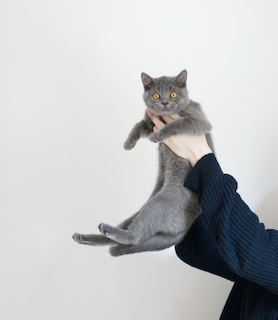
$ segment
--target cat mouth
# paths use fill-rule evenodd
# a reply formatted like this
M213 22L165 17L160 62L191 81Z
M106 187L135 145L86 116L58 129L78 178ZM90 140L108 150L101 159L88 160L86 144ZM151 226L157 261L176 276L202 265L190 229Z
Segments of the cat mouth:
M167 107L163 108L160 110L159 111L159 115L172 115L177 113L176 108L165 108Z
M160 115L172 115L177 113L177 109L175 105L174 107L172 106L163 106L162 108L162 105L159 109L158 107L154 108L154 107L149 110L154 114L159 116Z

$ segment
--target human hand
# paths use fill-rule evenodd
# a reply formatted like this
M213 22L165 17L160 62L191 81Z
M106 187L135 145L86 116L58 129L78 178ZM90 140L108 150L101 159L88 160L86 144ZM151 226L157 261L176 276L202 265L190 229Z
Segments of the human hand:
M212 153L212 151L208 145L205 135L196 136L182 135L175 135L163 141L176 155L184 159L188 159L193 167L198 162L203 156L207 154ZM167 124L179 119L181 116L177 114L171 116L167 115L162 116L162 117L166 124L163 123L160 119L160 117L153 114L147 109L147 113L154 124L153 131L157 132L164 128Z

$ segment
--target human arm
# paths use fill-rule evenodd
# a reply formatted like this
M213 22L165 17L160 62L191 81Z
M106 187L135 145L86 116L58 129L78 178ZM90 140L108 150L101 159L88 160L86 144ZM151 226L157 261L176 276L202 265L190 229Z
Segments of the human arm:
M260 285L268 289L278 295L278 231L271 229L265 229L264 225L260 223L258 218L250 209L241 198L237 192L237 181L231 176L223 173L214 155L210 153L199 160L185 181L185 186L197 192L200 196L200 202L203 208L202 217L204 224L208 230L212 232L218 248L221 255L231 270L237 275Z
M203 230L207 229L212 234L218 250L222 258L232 273L258 284L278 294L278 231L270 229L266 230L264 226L241 198L237 192L237 183L235 179L229 175L223 173L214 155L203 151L201 157L194 164L194 156L192 159L192 153L196 155L195 151L199 146L194 146L193 140L189 137L188 138L191 142L186 141L184 136L174 136L166 142L169 147L180 156L189 159L194 167L188 176L185 182L185 186L193 190L199 194L199 199L203 209L201 216L197 219L202 219L204 227ZM153 119L156 126L155 130L159 130L159 126L164 125ZM199 257L207 253L203 247ZM182 143L188 143L187 146L182 146ZM213 245L211 240L209 247Z
M226 262L220 254L218 247L213 234L205 225L201 214L194 223L187 234L184 238L175 248L177 256L184 262L192 266L201 270L214 274L232 281L236 281L235 280L237 276L229 267Z

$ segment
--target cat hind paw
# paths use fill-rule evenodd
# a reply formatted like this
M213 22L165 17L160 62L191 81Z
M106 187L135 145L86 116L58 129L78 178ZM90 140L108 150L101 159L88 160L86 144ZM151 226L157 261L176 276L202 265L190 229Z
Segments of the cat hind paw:
M82 234L76 233L75 232L72 236L73 240L78 243L83 244Z
M110 229L109 225L102 223L98 226L99 230L103 236L108 237L110 233Z

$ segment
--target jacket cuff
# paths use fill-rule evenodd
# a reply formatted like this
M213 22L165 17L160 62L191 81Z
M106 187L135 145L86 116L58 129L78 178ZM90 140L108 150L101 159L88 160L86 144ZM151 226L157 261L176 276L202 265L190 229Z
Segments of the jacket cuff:
M194 191L200 194L201 194L204 186L205 185L209 183L214 179L221 175L223 175L223 173L219 164L214 154L210 153L202 157L196 164L191 171L187 177L185 181L184 186L189 188Z

